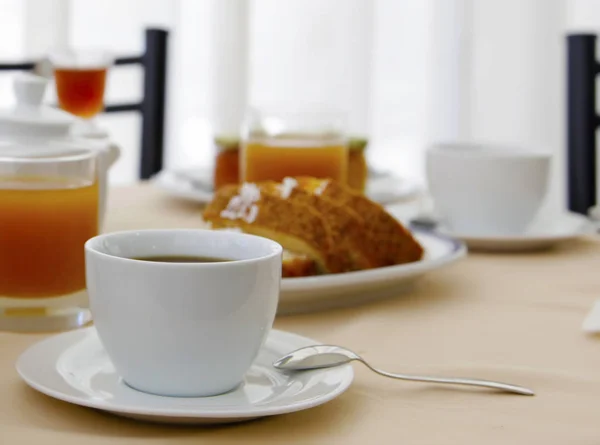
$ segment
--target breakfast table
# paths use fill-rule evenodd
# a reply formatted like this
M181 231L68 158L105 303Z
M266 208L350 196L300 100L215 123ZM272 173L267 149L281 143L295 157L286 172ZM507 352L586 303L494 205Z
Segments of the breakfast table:
M535 389L535 397L502 394L484 389L397 381L378 376L361 365L354 365L355 379L349 389L337 399L313 409L236 424L209 427L168 426L136 421L55 400L28 387L18 376L13 365L24 349L48 335L0 333L0 444L88 445L103 444L265 444L307 444L312 443L371 444L592 444L600 442L600 422L593 408L600 399L600 339L582 332L581 323L600 293L600 238L589 236L544 252L521 254L469 254L466 258L423 277L412 292L377 302L323 312L277 317L274 327L310 337L325 343L343 345L356 351L377 367L394 372L473 377L510 382ZM201 210L198 204L174 199L146 184L111 189L105 231L146 228L192 228L200 226Z

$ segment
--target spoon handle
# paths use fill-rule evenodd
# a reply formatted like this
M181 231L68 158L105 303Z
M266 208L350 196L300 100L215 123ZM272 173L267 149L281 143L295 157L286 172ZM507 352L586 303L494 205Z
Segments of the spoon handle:
M391 373L374 368L364 361L362 363L366 365L371 370L383 376L401 380L436 383L460 385L476 386L490 388L512 393L523 395L533 396L534 392L527 388L510 384L485 380L466 378L442 377L408 375Z

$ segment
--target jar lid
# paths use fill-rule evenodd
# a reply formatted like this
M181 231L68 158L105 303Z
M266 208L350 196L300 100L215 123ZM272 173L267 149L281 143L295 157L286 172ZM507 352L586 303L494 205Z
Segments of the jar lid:
M74 116L64 111L43 105L42 101L48 82L46 78L29 73L19 73L13 79L13 88L17 102L15 107L0 111L0 132L3 136L26 137L64 137L68 135L70 127L76 120Z
M351 151L364 151L366 148L368 144L368 140L365 138L352 137L348 139L348 150Z
M229 136L223 135L221 136L216 136L214 139L215 144L219 152L226 151L230 151L239 150L240 146L240 141L239 137L235 136Z

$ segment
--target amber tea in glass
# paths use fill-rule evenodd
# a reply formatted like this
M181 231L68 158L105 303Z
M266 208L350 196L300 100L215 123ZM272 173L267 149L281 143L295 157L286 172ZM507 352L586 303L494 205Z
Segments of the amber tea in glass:
M83 119L91 119L104 109L104 97L106 84L107 72L112 63L112 59L109 54L103 51L63 49L52 51L49 56L54 69L57 96L60 108Z
M98 114L104 108L104 96L107 68L95 68L85 69L55 68L55 74L56 88L60 108L70 113L83 118L91 118Z

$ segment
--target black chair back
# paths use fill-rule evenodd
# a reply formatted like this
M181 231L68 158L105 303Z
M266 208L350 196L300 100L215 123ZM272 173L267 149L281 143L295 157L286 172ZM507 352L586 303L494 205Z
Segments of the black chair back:
M599 118L596 111L596 78L599 72L599 65L596 59L596 35L590 34L572 34L567 36L567 167L568 207L571 211L587 215L591 207L595 206L597 202L596 189L596 130L599 124Z

